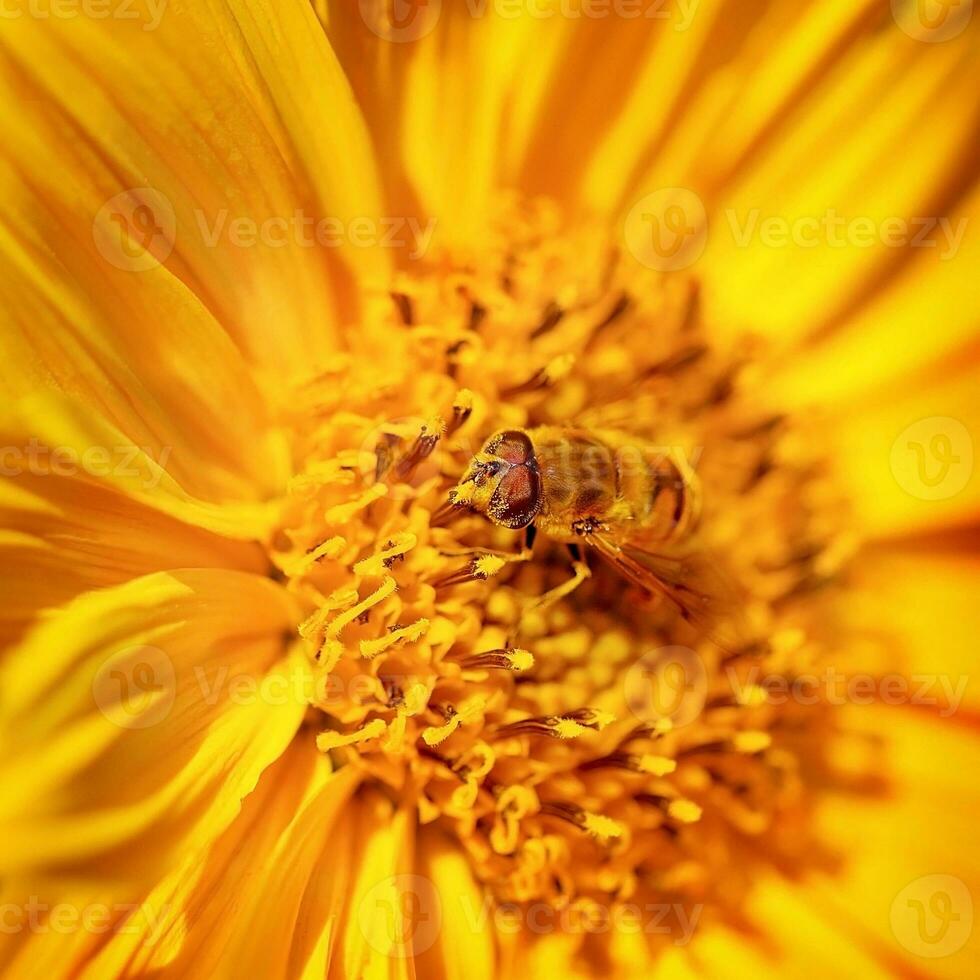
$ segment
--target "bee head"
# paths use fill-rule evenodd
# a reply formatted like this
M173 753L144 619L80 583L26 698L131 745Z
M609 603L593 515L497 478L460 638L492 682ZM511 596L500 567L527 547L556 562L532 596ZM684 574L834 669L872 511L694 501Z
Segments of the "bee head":
M518 430L505 430L492 435L471 461L464 476L451 495L455 503L464 504L484 515L495 524L514 529L526 527L533 521L541 507L542 499L540 476L532 442L525 432Z

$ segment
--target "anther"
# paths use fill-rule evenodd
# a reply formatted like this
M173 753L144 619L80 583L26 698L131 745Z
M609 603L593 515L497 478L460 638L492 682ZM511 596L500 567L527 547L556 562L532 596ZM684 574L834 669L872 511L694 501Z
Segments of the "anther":
M585 708L563 716L542 716L525 719L505 725L497 730L494 737L503 738L527 735L545 736L560 739L574 738L590 730L602 730L616 718L611 714L590 708Z
M576 804L564 802L543 802L540 809L540 813L553 816L584 830L603 842L620 837L624 834L622 826L614 820L601 814L593 813L585 810Z
M523 383L502 390L501 395L510 396L527 393L551 387L567 375L571 369L574 362L574 357L571 353L557 356L545 366L537 371Z
M439 579L432 583L434 588L441 589L473 581L484 581L496 574L507 564L505 560L493 555L482 555L474 559L461 568Z
M423 425L419 435L409 450L395 466L394 475L397 480L403 481L409 479L418 467L434 450L441 436L441 424L431 427Z
M592 760L583 764L579 769L586 770L591 770L611 768L661 777L674 772L678 766L675 760L667 757L647 753L641 754L615 753L608 756Z
M457 662L465 670L488 669L504 669L517 672L530 669L534 663L534 658L527 650L513 648L493 650L469 656Z

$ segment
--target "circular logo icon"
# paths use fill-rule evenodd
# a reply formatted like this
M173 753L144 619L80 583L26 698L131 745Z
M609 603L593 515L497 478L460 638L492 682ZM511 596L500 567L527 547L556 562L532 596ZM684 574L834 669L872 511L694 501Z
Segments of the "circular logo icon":
M358 924L364 939L377 952L393 958L408 958L422 953L431 947L438 937L441 928L442 914L440 898L432 882L423 876L407 874L386 877L366 892L358 906Z
M920 499L933 501L951 498L963 490L973 474L974 462L974 448L971 434L963 423L951 417L933 416L907 426L893 443L890 461L892 472L900 486L911 495Z
M628 669L624 681L626 702L630 711L645 723L652 724L668 718L675 728L689 724L698 718L704 706L707 693L707 673L701 658L691 649L681 646L667 646L647 653Z
M891 9L893 18L900 29L910 37L916 40L931 43L946 41L956 37L963 33L972 17L973 0L891 0Z
M646 195L633 206L625 220L625 239L630 252L642 265L658 271L674 271L689 267L700 258L706 246L708 231L707 213L701 198L690 189L674 187L662 189Z
M932 874L916 879L904 887L895 898L891 906L890 921L893 934L902 946L915 955L927 958L938 958L951 955L963 948L972 933L973 917L973 905L972 896L966 884L959 878L949 874Z
M142 272L157 267L167 260L173 250L176 238L176 216L172 204L161 192L149 187L129 189L114 196L100 208L93 222L93 235L96 246L101 255L116 268L126 271Z
M126 729L145 729L162 722L170 714L176 695L176 675L172 660L161 649L151 646L136 646L115 653L102 664L92 682L93 697L101 713L112 723Z
M371 32L384 40L399 43L405 43L417 40L427 35L435 28L441 14L441 0L359 0L359 6L362 19Z

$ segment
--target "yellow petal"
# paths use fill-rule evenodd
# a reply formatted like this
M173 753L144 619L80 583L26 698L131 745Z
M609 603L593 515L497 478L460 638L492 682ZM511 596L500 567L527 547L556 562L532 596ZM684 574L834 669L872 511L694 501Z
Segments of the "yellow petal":
M41 974L54 980L79 976L85 965L110 935L127 928L127 917L134 913L133 922L140 923L142 918L138 909L141 891L131 885L125 887L95 878L18 878L5 878L0 889L0 906L3 910L3 927L0 931L0 970L5 978L31 980Z
M158 4L143 0L132 5L130 17L5 18L0 63L9 94L5 101L9 235L29 257L44 247L63 257L68 275L59 307L89 293L107 305L117 302L116 289L144 290L145 252L165 264L149 261L151 279L181 281L259 367L308 375L335 350L338 325L357 311L353 279L386 275L386 251L380 244L381 207L367 135L347 84L308 3L298 0L271 3L213 0L191 4ZM178 282L152 290L151 295L182 293ZM374 232L365 237L357 219L368 220ZM126 224L135 231L127 238L120 233Z
M434 242L465 247L485 232L499 173L502 122L507 110L505 101L526 62L521 59L520 40L527 35L523 24L493 16L474 16L462 5L414 3L396 9L398 24L385 18L386 0L366 0L358 6L333 2L321 4L326 30L363 108L381 162L386 195L396 216L420 218L422 232L407 229L402 236L412 252L420 250L428 221L433 219Z
M4 475L18 481L24 475L46 478L65 476L106 487L185 522L236 538L263 540L271 530L276 514L275 505L265 500L224 500L207 481L207 461L190 454L177 464L168 446L135 443L104 415L84 401L48 390L39 390L5 406L0 411L0 438L4 447ZM202 472L196 472L189 464L196 461Z
M257 544L229 540L174 519L108 487L87 482L79 475L44 475L28 473L0 482L0 518L5 529L0 534L0 588L5 598L0 616L0 646L5 646L18 636L41 609L54 609L87 590L120 584L148 573L173 568L205 567L236 568L261 574L267 569L267 560Z
M980 65L975 56L976 28L943 45L915 43L894 28L852 48L768 145L769 152L760 156L738 181L726 182L709 219L709 246L695 268L705 274L706 311L723 328L763 330L779 344L788 344L829 326L848 314L917 256L920 222L951 215L966 185L962 163L974 142L980 83ZM937 252L950 253L945 233L937 226L924 230ZM765 231L775 221L776 237Z
M114 936L81 976L146 976L162 970L172 976L209 978L221 974L229 963L247 964L256 976L286 978L324 975L334 940L334 931L345 900L354 831L350 795L360 777L350 768L332 774L328 761L316 752L309 739L297 739L278 761L263 773L258 785L245 801L241 813L205 854L189 854L139 901L138 929Z
M845 798L825 808L824 829L842 843L860 840L860 846L848 849L848 861L841 877L812 883L813 898L830 921L836 921L895 968L948 978L970 976L980 953L980 932L975 928L976 897L980 892L980 848L977 841L975 816L980 802L975 781L963 777L980 765L980 741L974 728L943 722L929 715L887 707L853 709L852 724L883 742L893 789L885 798L873 801ZM973 894L972 910L965 897Z
M494 913L496 909L491 896L474 881L470 864L465 855L459 848L440 838L428 837L421 845L418 874L428 879L439 898L440 929L437 939L418 957L418 967L422 975L438 980L491 980L495 975Z
M895 705L908 704L952 722L980 709L980 688L976 676L976 639L980 629L980 610L975 599L980 591L980 560L975 555L936 553L899 543L864 550L855 564L852 587L843 603L853 635L863 638L860 669L876 676L896 678L891 689L878 688Z
M973 519L980 511L980 476L977 465L976 433L980 430L980 399L977 386L977 366L966 358L892 388L877 391L875 397L843 404L825 412L830 461L838 486L852 503L854 526L867 537L889 537L911 532L946 527Z
M898 384L960 351L969 349L978 329L976 311L980 306L980 279L971 272L980 265L980 229L973 217L980 211L980 185L975 186L970 196L948 213L948 232L931 232L936 247L918 249L905 268L834 329L788 357L778 373L766 386L769 396L787 406L816 403L835 404L867 397L885 386ZM963 233L956 246L939 246Z
M361 799L355 816L356 834L351 846L354 855L355 869L347 892L343 918L339 923L338 942L327 976L332 980L357 976L370 980L411 977L412 955L416 947L435 941L439 926L439 900L429 879L413 872L414 817L404 810L394 811L391 801L371 793Z
M283 635L295 619L289 599L272 581L243 573L210 569L154 574L116 587L86 594L40 623L2 664L3 705L0 728L2 778L5 789L0 806L3 869L59 868L97 861L102 873L147 874L173 860L175 855L214 839L238 812L241 798L251 790L263 769L281 754L302 719L308 693L301 661L283 657Z

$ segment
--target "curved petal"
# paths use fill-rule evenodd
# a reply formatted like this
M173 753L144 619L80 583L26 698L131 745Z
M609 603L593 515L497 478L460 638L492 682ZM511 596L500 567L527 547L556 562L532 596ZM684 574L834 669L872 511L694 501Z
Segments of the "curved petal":
M852 503L854 524L865 537L887 537L967 523L980 515L980 474L977 467L976 433L980 431L980 398L977 391L978 370L975 358L964 357L919 375L902 384L877 391L871 396L825 410L830 457L839 485Z
M0 806L3 871L90 869L95 861L101 873L142 877L159 872L179 854L213 840L234 817L263 770L282 753L300 724L309 694L304 685L304 657L283 657L283 637L295 621L295 612L282 589L267 579L232 571L192 570L150 575L116 587L86 594L39 624L0 666L5 695L0 725L4 794Z
M356 218L377 222L382 214L366 132L346 82L308 3L303 0L212 0L191 4L162 4L141 0L123 18L6 16L0 44L0 75L6 90L5 190L11 194L3 220L11 249L32 277L48 275L51 251L58 259L68 283L57 306L76 301L112 309L115 289L141 292L133 306L153 305L160 296L187 305L187 289L263 371L307 375L336 349L338 325L357 312L356 278L386 275L387 260L377 241L349 233Z
M268 568L268 559L258 544L230 540L183 522L110 487L86 481L78 473L25 473L0 483L0 589L5 597L0 616L0 648L5 647L20 635L41 610L54 610L85 591L119 584L155 571L196 567L237 569L262 575Z
M317 751L311 739L297 739L265 773L244 803L241 813L204 855L190 854L139 903L153 914L143 914L143 928L114 936L80 974L84 977L142 977L159 974L207 978L220 974L228 964L247 964L256 976L281 979L324 976L334 939L334 930L346 892L354 833L351 794L360 777L352 768L333 773L327 758Z
M961 719L971 723L980 717L980 685L976 677L976 640L980 627L980 611L975 600L980 590L980 558L976 554L931 552L925 548L915 549L899 541L891 545L866 548L854 566L852 585L843 604L853 636L862 637L866 660L859 667L873 674L903 678L894 691L894 704L910 704L951 723Z
M5 978L30 980L40 974L55 980L66 980L79 975L85 964L110 935L125 934L134 927L145 928L147 923L138 899L138 890L117 887L102 880L86 879L40 879L31 878L5 878L0 888L0 968Z
M192 452L175 460L173 446L152 441L136 443L101 412L81 400L45 388L5 405L0 412L1 475L16 481L31 476L47 479L65 478L110 489L189 524L240 539L264 540L272 527L277 513L275 504L267 499L228 499L214 496L214 487L193 467L198 460Z
M980 280L971 272L980 265L980 231L974 217L980 210L980 182L960 205L949 214L947 230L930 233L936 247L921 248L903 271L828 334L815 339L786 359L766 387L772 397L789 405L812 404L844 404L865 398L888 385L897 385L961 351L968 351L980 334Z
M890 765L891 793L879 801L843 799L827 807L824 817L826 831L841 842L858 841L860 845L850 849L842 877L808 884L809 900L826 919L851 936L896 973L954 978L971 975L980 954L980 931L973 926L975 910L965 897L980 895L980 849L977 842L975 817L980 801L975 781L963 778L980 764L980 741L976 731L944 722L932 716L877 706L852 711L853 727L885 742Z
M419 952L416 965L421 974L434 980L490 980L497 976L493 898L474 881L471 867L465 854L456 843L434 835L427 835L421 840L418 873L428 879L440 900L440 929L432 944Z
M342 980L354 976L378 978L407 978L413 975L412 957L415 947L433 926L439 928L429 881L413 874L414 816L407 809L396 810L390 801L375 793L366 793L359 800L355 817L356 835L351 847L355 856L355 865L338 927L336 948L326 975L331 980Z

